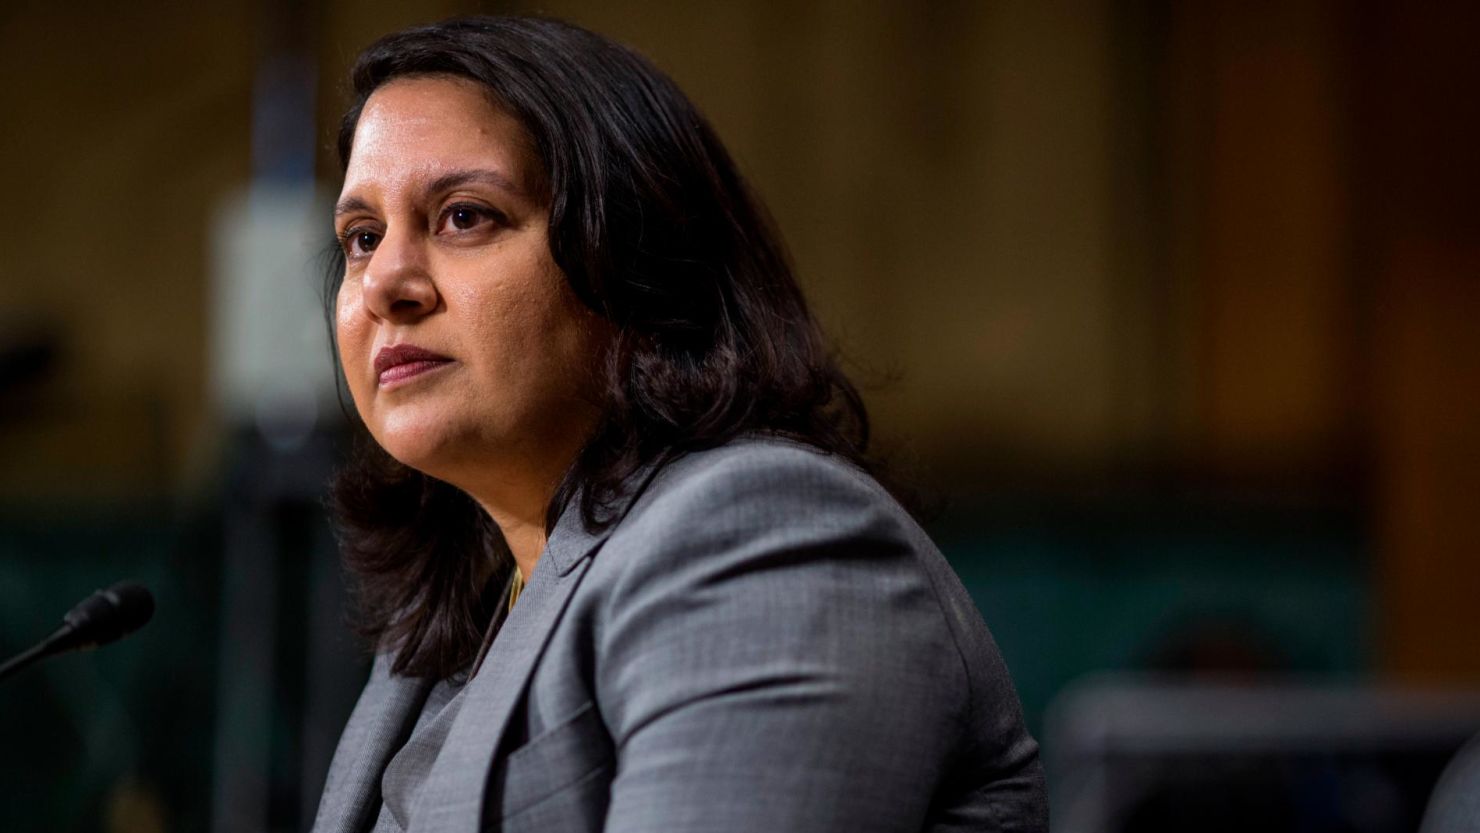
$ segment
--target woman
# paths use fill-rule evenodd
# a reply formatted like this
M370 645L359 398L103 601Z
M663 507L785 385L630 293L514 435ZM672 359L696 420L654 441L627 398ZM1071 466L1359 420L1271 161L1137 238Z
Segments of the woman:
M355 98L338 140L345 181L334 215L342 250L332 313L346 385L374 443L336 480L335 503L345 554L380 655L335 756L315 827L317 831L1044 830L1046 810L1038 754L995 646L957 578L909 516L868 473L866 419L858 395L827 354L776 236L711 129L669 80L633 53L581 29L543 19L466 19L395 34L368 48L353 70Z

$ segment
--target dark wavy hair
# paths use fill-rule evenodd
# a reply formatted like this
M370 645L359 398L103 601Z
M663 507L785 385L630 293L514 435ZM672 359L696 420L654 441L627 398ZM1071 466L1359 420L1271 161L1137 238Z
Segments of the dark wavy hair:
M742 434L767 433L797 440L875 470L867 455L868 421L860 396L827 348L796 281L780 237L709 124L673 82L638 53L578 27L546 18L459 18L389 35L362 52L352 72L353 100L339 128L338 153L342 168L348 165L359 115L372 92L395 78L444 75L473 80L525 126L543 165L550 206L549 243L554 260L581 301L614 325L615 335L601 372L601 418L548 506L547 529L569 508L593 531L612 524L635 473L693 450L717 446ZM500 588L513 563L496 527L477 504L459 489L397 463L365 437L334 480L331 497L345 565L356 581L361 629L382 649L394 649L397 673L445 677L466 669L475 657L491 610L491 588ZM344 263L340 255L330 268L326 297L330 318Z

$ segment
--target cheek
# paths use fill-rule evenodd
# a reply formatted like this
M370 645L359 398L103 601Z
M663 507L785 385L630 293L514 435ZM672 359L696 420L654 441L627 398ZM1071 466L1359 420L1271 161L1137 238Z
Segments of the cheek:
M486 365L503 382L537 378L542 364L548 357L546 340L557 322L550 317L541 277L528 260L501 261L463 279L446 281L441 289L455 318L459 338L473 361Z
M600 375L600 367L612 333L610 325L578 300L558 272L555 285L541 307L541 321L537 329L543 336L542 352L545 376L561 400L590 400L594 394L593 387Z
M335 310L335 340L339 358L352 396L359 402L362 393L363 375L367 362L369 330L364 324L364 317L360 312L358 294L347 284L343 284L337 296Z

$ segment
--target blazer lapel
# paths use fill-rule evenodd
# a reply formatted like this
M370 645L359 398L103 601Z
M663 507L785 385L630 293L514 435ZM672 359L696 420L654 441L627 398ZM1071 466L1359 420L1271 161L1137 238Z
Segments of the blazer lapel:
M482 830L482 809L488 774L515 707L528 684L533 669L569 599L589 565L588 556L606 536L587 534L575 508L563 512L524 590L496 636L476 676L468 684L460 709L411 815L411 828L417 832Z
M411 731L434 681L424 678L404 677L390 673L391 655L387 653L376 656L370 678L343 732L331 765L313 829L314 833L361 833L371 827L381 804L380 780L387 761L404 743Z

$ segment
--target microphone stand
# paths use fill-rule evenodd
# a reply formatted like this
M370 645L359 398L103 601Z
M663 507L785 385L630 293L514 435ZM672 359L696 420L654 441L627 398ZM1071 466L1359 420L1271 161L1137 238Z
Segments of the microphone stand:
M0 668L0 682L47 655L47 643L41 643L6 661Z

